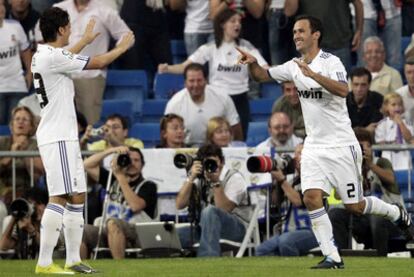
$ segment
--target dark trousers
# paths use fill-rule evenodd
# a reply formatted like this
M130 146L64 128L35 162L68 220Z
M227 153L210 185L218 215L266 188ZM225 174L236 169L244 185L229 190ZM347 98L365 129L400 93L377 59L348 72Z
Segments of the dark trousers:
M248 97L247 92L244 93L235 95L231 95L231 97L235 105L237 112L239 115L243 131L243 137L245 141L247 139L248 127L250 119L250 110Z

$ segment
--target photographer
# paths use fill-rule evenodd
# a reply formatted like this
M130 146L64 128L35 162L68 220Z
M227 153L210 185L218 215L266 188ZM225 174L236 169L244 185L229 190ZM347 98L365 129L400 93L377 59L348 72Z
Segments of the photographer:
M403 234L398 227L389 220L380 216L370 215L352 216L347 210L340 208L333 208L328 213L332 222L334 238L339 248L344 249L350 248L349 234L351 233L358 243L364 243L366 249L371 248L377 249L378 256L387 256L389 245L389 239L393 237L398 237ZM388 203L397 203L403 207L404 203L394 176L393 168L391 163L388 159L374 157L371 147L373 139L371 133L364 128L358 127L354 129L354 131L363 151L362 178L364 192L364 196L368 196L380 192L382 200Z
M125 247L138 247L138 239L135 229L134 223L152 221L157 215L156 207L157 203L157 187L155 183L144 179L142 175L142 169L145 163L143 153L137 148L121 146L119 147L111 148L102 152L94 154L85 160L85 169L92 179L102 184L106 184L109 177L109 172L101 166L103 159L112 154L116 154L112 160L111 167L114 179L109 190L109 198L105 217L104 227L99 245L102 246L108 245L114 259L121 259L125 257ZM92 249L96 247L98 242L99 230L99 226L86 225L84 230L83 239L81 247L81 254L82 258L87 258Z
M198 250L197 256L220 256L221 252L219 240L221 238L236 241L242 241L245 233L248 219L247 211L244 206L248 204L247 193L247 182L240 172L225 167L225 162L221 147L211 144L201 146L197 153L197 158L193 163L187 179L180 190L176 199L176 205L177 209L182 209L189 206L189 215L196 224L196 229L186 228L182 228L178 229L181 242L184 247L191 247L193 243L199 241L200 245ZM197 217L191 207L195 205L200 207L199 229L197 225ZM201 195L199 199L195 197L197 194Z
M11 218L0 240L0 250L5 251L11 249L15 249L15 257L22 259L34 259L38 251L40 239L40 223L43 213L48 201L48 197L47 192L38 188L31 188L26 193L24 199L20 198L13 201L10 208L11 212Z
M256 247L255 256L271 255L288 256L298 256L307 254L313 248L319 246L311 229L309 216L303 202L303 196L301 191L300 170L301 153L304 145L300 144L295 147L294 162L296 172L295 177L292 182L287 181L286 175L282 170L278 169L271 171L272 180L274 187L272 191L271 205L275 205L280 212L281 217L277 227L277 232L273 237Z

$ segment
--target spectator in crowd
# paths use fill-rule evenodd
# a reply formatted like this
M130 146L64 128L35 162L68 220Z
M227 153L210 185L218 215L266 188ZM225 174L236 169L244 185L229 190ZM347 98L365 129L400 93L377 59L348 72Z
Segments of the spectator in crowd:
M103 231L99 246L109 246L113 259L123 259L125 255L125 249L128 247L139 247L138 237L135 228L135 223L153 221L157 216L157 187L155 183L145 179L142 175L142 170L145 164L144 157L141 151L137 148L131 147L122 146L111 148L91 156L84 161L86 171L93 180L106 185L110 174L101 164L106 156L113 154L118 154L113 157L111 164L111 170L115 180L112 179L111 186L109 190L110 198L104 216L101 220L105 220ZM98 240L99 227L92 225L85 225L81 248L81 255L82 259L86 259L90 256L91 250L97 246ZM127 154L130 159L130 165L125 165L120 162L120 157Z
M365 41L368 37L375 36L379 37L384 44L386 63L392 67L396 68L400 68L401 62L401 42L402 30L401 7L401 1L383 0L362 0L364 12L364 20L362 37L362 41ZM358 62L361 67L363 64L364 50L361 46L358 50Z
M0 0L0 124L5 125L10 120L9 116L12 110L17 104L20 98L21 98L27 93L32 81L32 75L30 71L31 55L30 46L25 33L20 24L14 20L5 19L5 15L6 11L5 6L5 0ZM23 74L22 64L27 73Z
M241 30L241 17L235 10L225 9L215 17L214 22L215 43L213 42L203 45L184 62L176 65L160 64L158 68L160 73L169 73L182 74L187 66L192 63L198 63L202 64L209 63L209 80L211 88L218 94L228 94L232 98L240 118L244 138L246 138L250 116L250 111L247 93L249 90L249 76L247 66L243 65L237 64L237 57L238 53L234 46L237 46L251 52L257 57L261 65L268 67L267 63L260 54L258 50L247 41L239 38Z
M24 193L24 198L17 199L12 206L11 213L11 217L1 236L0 243L0 251L6 251L10 249L15 249L14 257L21 259L34 259L38 253L40 238L40 223L43 213L48 201L48 197L47 192L41 189L35 187L28 190Z
M306 134L305 129L302 111L299 98L296 87L294 83L289 81L286 81L282 83L283 96L276 101L273 105L272 109L272 113L278 112L282 112L286 113L289 117L294 126L294 134L299 137L304 138Z
M412 123L413 123L414 119L414 56L409 58L405 61L404 70L405 78L407 81L407 85L404 86L396 90L397 93L400 94L403 100L405 112L404 114L404 118Z
M186 139L186 143L190 145L199 145L204 143L208 120L212 117L217 116L223 116L230 122L236 140L243 140L242 128L239 120L239 116L237 112L234 104L230 97L226 94L218 92L212 85L207 85L207 80L203 66L195 63L189 63L184 70L185 88L174 95L168 102L165 110L165 114L174 113L184 118L185 127L188 133Z
M185 24L184 33L184 38L186 49L187 55L191 55L202 45L208 42L213 40L213 26L212 22L209 18L210 2L207 0L169 0L169 7L173 10L185 10L186 12Z
M296 56L295 46L291 35L291 31L293 28L293 21L292 17L287 17L284 11L285 0L267 0L267 17L268 25L269 47L271 59L271 62L273 65L282 64L286 62L295 56Z
M113 114L108 116L103 126L99 127L103 132L103 139L97 141L89 145L88 149L92 151L101 151L113 147L124 145L133 147L138 148L143 148L144 146L142 141L136 138L128 138L128 120L123 116L119 114ZM89 132L89 138L91 135Z
M383 99L382 95L374 91L369 90L371 82L371 74L367 69L360 67L352 70L351 75L350 73L351 92L347 95L346 100L349 116L351 120L352 127L364 127L373 134L378 123L383 117L381 110Z
M37 123L33 114L27 107L17 107L12 112L11 120L9 126L12 135L0 137L0 151L38 151L36 140L32 138L36 131ZM19 157L15 158L16 182L16 192L17 196L21 195L24 191L30 187L31 183L31 179L30 175L31 169L31 163L33 160L33 180L35 184L44 172L43 165L40 157ZM12 157L4 157L0 159L0 194L7 207L10 204L12 199L12 183L13 177L12 166Z
M92 43L84 48L80 53L81 55L94 56L102 54L108 51L111 38L118 41L131 30L120 17L118 12L105 5L96 0L65 0L53 5L67 11L70 16L72 32L69 38L69 45L65 47L69 49L79 41L90 19L94 18L95 22L94 31L101 33ZM103 95L106 83L106 70L88 70L77 73L73 73L72 77L75 87L75 100L77 109L85 115L89 124L94 124L99 120L101 112Z
M30 44L30 48L33 52L36 50L35 29L36 24L40 16L40 14L33 8L31 4L31 0L9 0L10 5L10 9L8 17L9 19L13 19L19 22L23 28L26 34L28 40Z
M364 41L363 46L363 51L365 66L371 73L372 77L372 81L370 86L370 90L378 92L384 95L390 92L394 92L394 91L402 86L402 79L399 72L395 69L389 66L385 62L385 54L386 56L384 45L380 38L373 36L375 37L369 37Z
M256 48L261 49L264 47L264 42L262 38L262 34L264 29L263 24L262 16L265 10L265 4L266 0L242 0L244 1L236 0L210 0L210 19L211 17L214 21L218 15L224 10L229 9L233 10L240 14L242 18L241 22L243 31L241 37L252 43Z
M321 48L325 51L339 57L347 70L349 72L351 68L351 51L356 51L360 46L363 27L363 8L361 0L338 0L334 1L326 0L286 0L285 9L286 16L301 15L312 15L324 22L324 34L322 39ZM355 31L352 30L352 19L350 7L350 1L355 10Z
M179 115L172 113L164 115L161 119L160 126L160 144L155 147L158 148L186 148L185 139L185 132L184 119Z
M302 138L300 138L293 134L293 125L289 117L286 113L282 112L274 112L268 120L268 130L270 137L265 140L257 145L257 148L270 147L295 147L303 142Z
M312 249L319 245L311 229L310 219L303 201L303 197L300 184L300 165L301 153L303 148L303 144L298 144L295 149L294 161L296 172L294 179L290 182L286 180L286 173L278 169L271 172L273 186L271 204L275 206L280 212L279 216L281 219L277 224L277 234L255 248L255 255L260 256L268 255L289 256L295 256L306 255Z
M123 69L145 69L152 73L154 73L158 64L163 63L171 63L172 59L169 34L168 30L169 28L164 5L156 6L148 6L149 3L159 3L163 1L147 1L125 0L120 12L121 17L135 34L136 41L133 47L125 55L120 64Z
M388 251L390 238L402 235L402 233L396 225L386 218L374 215L370 215L352 216L350 212L342 208L330 208L329 215L332 222L335 241L340 249L350 249L351 242L349 240L349 234L351 233L358 243L364 243L366 249L371 248L376 249L379 256L386 256ZM397 203L403 207L404 203L403 199L400 193L398 185L394 176L394 171L391 163L388 159L374 157L373 152L371 147L373 140L372 134L363 128L357 126L354 130L363 151L363 156L362 177L364 193L365 196L376 195L378 191L381 193L381 199L390 204Z
M194 161L190 171L189 176L181 188L176 199L176 205L177 209L190 208L190 217L194 220L195 228L191 229L191 227L178 229L181 242L184 248L192 247L192 244L199 241L200 245L197 252L197 256L201 257L212 256L220 256L221 250L219 242L220 238L236 241L242 241L246 230L246 226L249 219L247 212L247 182L242 174L235 170L231 170L226 167L224 157L220 147L212 144L206 144L199 148L197 155L202 161ZM217 169L212 172L205 171L202 165L207 159L214 160L217 165ZM200 178L205 179L205 189L201 190L199 184ZM196 194L200 195L200 199L193 199Z
M233 130L229 122L223 117L217 116L219 117L214 117L210 118L207 124L206 137L206 143L209 143L217 145L220 147L237 147L246 146L245 142L233 140L234 136L233 135Z
M413 133L413 125L404 118L403 119L404 109L404 104L401 96L394 92L392 92L385 95L382 110L382 111L386 117L381 121L379 123L375 130L375 142L379 144L409 144L411 141ZM409 151L382 151L382 157L390 160L395 170L402 170L410 168L411 156Z

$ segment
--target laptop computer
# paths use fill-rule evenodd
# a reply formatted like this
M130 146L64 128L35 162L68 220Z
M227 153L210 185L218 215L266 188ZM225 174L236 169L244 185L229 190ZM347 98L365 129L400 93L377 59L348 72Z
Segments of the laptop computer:
M182 256L182 249L178 234L175 228L174 222L149 222L147 223L137 223L135 227L138 235L138 239L140 244L141 250L138 255L146 257L169 257Z

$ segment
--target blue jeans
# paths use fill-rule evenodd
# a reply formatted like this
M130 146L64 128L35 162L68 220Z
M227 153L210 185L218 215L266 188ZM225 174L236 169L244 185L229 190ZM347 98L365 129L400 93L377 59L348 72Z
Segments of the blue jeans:
M366 38L370 36L376 36L380 37L384 44L386 52L386 63L391 66L397 69L401 68L401 51L402 21L400 16L397 16L391 19L387 19L384 29L378 31L376 20L368 19L364 19L364 26L360 49L358 51L358 65L362 66L364 64L363 59L363 43Z
M194 231L193 235L194 243L199 241L200 245L198 249L197 257L207 257L220 256L221 254L220 242L219 241L221 238L229 240L241 242L243 240L245 233L245 227L236 216L212 205L210 205L202 210L200 221L200 226L201 232ZM185 248L191 247L191 236L190 227L185 228L178 228L178 232L182 246Z
M280 256L298 256L307 254L310 250L318 246L318 243L312 231L307 229L303 229L284 233L272 237L255 248L255 256L275 255Z
M17 105L19 100L25 96L27 96L27 93L23 93L19 92L17 93L0 93L0 125L4 125L8 124L11 119L11 112Z
M188 56L189 56L193 53L202 45L213 40L215 36L211 33L184 33L184 38L187 55Z

